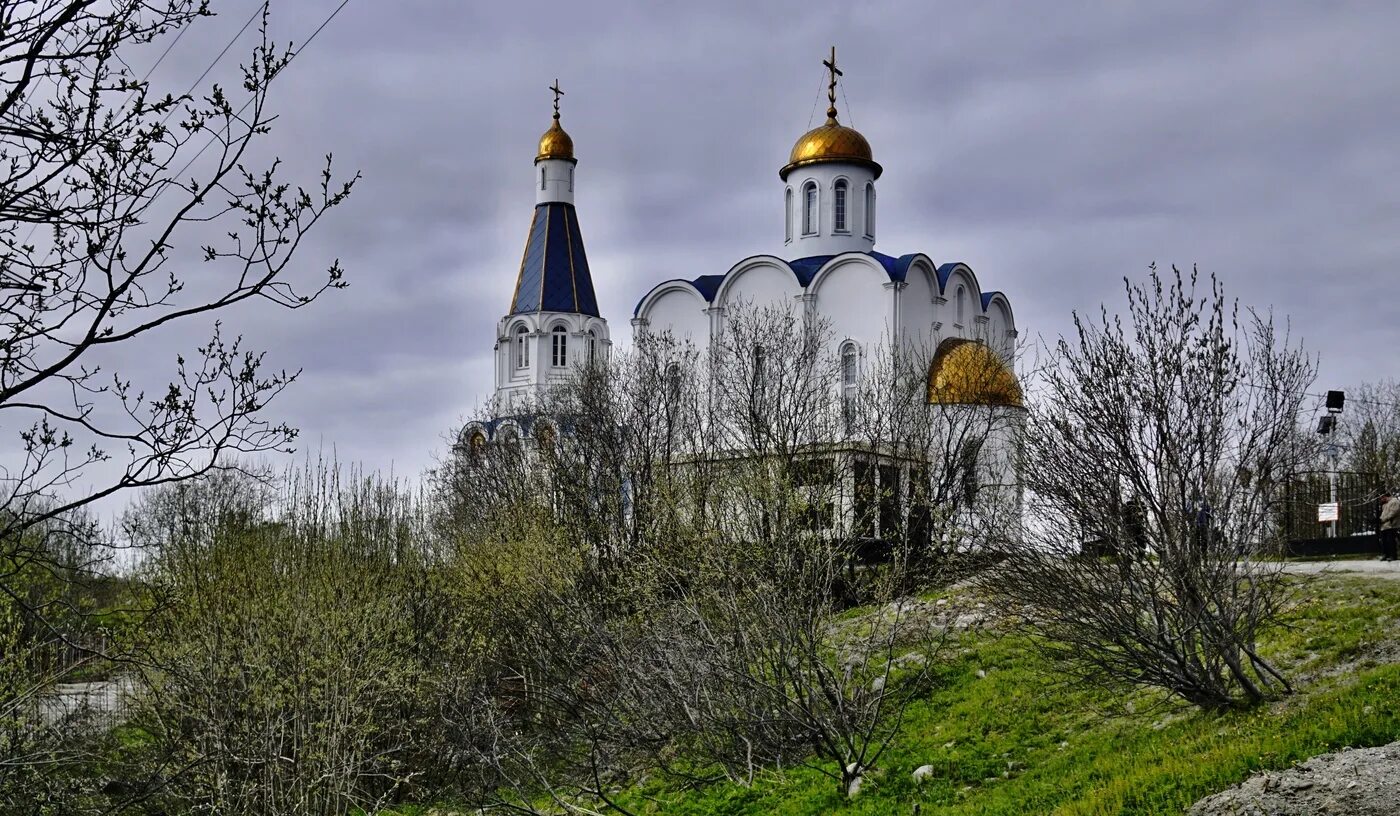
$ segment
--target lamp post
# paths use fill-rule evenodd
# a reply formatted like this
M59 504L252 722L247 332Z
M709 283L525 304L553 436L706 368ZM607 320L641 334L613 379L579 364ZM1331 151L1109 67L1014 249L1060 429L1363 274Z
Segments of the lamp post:
M1325 406L1328 413L1319 420L1317 432L1327 438L1326 449L1329 461L1329 502L1336 510L1338 501L1338 465L1339 447L1334 436L1345 401L1345 393L1339 390L1329 390L1326 395ZM1337 538L1337 525L1338 513L1332 517L1329 527L1329 537Z

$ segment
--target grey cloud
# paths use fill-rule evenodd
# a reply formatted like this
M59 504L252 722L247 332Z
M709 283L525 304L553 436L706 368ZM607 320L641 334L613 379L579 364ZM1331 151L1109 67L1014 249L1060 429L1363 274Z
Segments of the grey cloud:
M531 160L550 110L546 85L558 76L566 90L563 118L580 155L578 208L602 307L619 345L627 345L634 302L660 279L721 272L746 255L781 249L779 169L792 142L824 108L819 61L834 41L846 72L839 108L866 134L882 164L880 249L969 262L985 287L1006 290L1028 335L1064 332L1070 311L1119 303L1120 276L1140 273L1149 262L1202 265L1245 302L1275 307L1323 358L1321 389L1394 374L1398 340L1392 266L1400 255L1399 144L1400 9L1375 5L1008 3L482 3L353 1L294 64L276 98L281 117L263 155L283 155L291 173L313 182L322 153L334 152L340 169L364 171L362 186L311 238L300 254L306 276L340 256L352 286L295 315L255 307L226 318L286 366L306 368L302 382L277 408L305 434L348 458L409 474L428 464L449 427L490 395L495 323L508 307L533 202ZM188 33L160 74L176 85L202 68L254 6L241 0L220 4L223 17ZM277 38L303 37L339 0L299 0L274 6ZM238 46L214 75L229 80Z

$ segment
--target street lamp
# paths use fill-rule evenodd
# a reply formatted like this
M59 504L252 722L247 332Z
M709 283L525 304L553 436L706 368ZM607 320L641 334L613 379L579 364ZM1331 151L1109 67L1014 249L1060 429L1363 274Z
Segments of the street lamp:
M1329 526L1329 536L1333 538L1337 537L1338 476L1338 463L1339 447L1333 434L1337 431L1339 415L1343 409L1346 395L1340 390L1328 390L1325 399L1325 407L1328 413L1319 420L1317 432L1326 438L1326 449L1329 459L1329 502L1333 506L1334 514Z

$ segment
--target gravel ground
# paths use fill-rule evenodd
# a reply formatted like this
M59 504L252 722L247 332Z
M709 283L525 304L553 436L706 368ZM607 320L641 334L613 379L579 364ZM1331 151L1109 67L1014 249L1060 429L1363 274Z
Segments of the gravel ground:
M1391 580L1400 580L1400 561L1386 562L1373 558L1361 560L1337 560L1293 561L1287 562L1284 568L1285 572L1296 574L1341 574L1362 575Z
M1203 799L1191 808L1187 816L1313 816L1317 814L1334 814L1350 816L1395 816L1400 813L1400 741L1382 747L1342 751L1313 758L1284 771L1261 773L1235 787Z

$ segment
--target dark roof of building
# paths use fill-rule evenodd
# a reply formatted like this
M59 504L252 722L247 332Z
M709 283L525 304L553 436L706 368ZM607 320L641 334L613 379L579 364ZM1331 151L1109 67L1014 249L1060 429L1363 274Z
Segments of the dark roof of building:
M863 253L879 263L891 281L900 282L906 281L909 268L920 253L912 253L895 257L871 250ZM791 270L802 288L810 286L818 271L837 255L821 255L801 258L785 262ZM701 276L685 282L690 284L708 303L712 303L726 276L725 274ZM952 273L958 266L967 266L960 262L950 262L939 265L936 270L939 292L944 290ZM981 297L983 311L987 309L992 298L1000 292L986 292ZM634 308L634 315L639 314L644 298Z
M569 312L600 316L576 211L572 203L553 202L536 205L516 285L510 314L534 312Z

